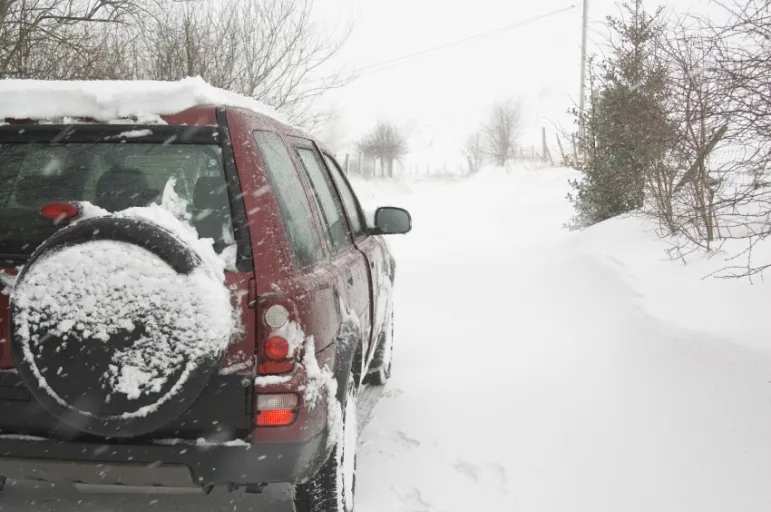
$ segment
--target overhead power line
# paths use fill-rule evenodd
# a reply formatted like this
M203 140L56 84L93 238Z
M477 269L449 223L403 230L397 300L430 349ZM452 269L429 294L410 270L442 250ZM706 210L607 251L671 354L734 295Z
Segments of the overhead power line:
M570 5L570 6L543 14L524 20L502 27L483 32L470 36L416 52L362 67L355 71L361 71L410 59L450 47L481 39L503 32L518 28L561 14L570 10L574 9L577 5Z
M440 45L390 59L360 67L350 72L346 73L347 79L351 80L374 73L386 70L410 62L415 59L422 56L451 47L482 39L500 33L508 31L538 22L545 19L550 18L574 9L577 6L574 4L569 6L549 12L508 25L449 42Z

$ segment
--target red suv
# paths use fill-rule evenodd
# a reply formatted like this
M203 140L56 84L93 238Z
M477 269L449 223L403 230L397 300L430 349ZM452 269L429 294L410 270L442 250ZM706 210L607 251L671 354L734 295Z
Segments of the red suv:
M3 283L0 324L0 488L7 478L72 483L84 488L99 486L163 487L206 492L217 484L254 492L271 482L294 482L297 510L352 511L355 482L356 394L362 384L384 384L391 372L394 262L382 235L409 232L412 218L405 210L386 206L366 216L340 166L311 136L248 108L199 101L193 106L143 125L146 116L124 115L121 120L96 122L89 110L70 119L9 119L0 128L0 265Z

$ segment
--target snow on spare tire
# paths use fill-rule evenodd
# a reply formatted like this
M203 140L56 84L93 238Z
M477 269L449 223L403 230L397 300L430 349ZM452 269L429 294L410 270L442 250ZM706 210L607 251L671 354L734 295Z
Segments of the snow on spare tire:
M176 419L196 400L223 358L235 326L229 293L224 283L223 264L212 249L211 240L199 240L194 230L160 207L134 208L112 215L88 205L89 217L59 231L36 250L16 281L11 297L14 360L25 383L47 410L74 429L106 437L132 437L152 432Z

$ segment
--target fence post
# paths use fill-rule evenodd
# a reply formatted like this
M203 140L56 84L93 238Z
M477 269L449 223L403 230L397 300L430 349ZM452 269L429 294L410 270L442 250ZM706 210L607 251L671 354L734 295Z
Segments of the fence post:
M566 156L560 139L559 134L555 134L555 135L560 152L561 156L561 161L563 165L566 160Z

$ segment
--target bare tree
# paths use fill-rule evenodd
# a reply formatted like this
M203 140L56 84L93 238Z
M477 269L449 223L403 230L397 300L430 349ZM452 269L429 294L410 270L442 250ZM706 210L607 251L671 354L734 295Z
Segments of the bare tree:
M517 140L522 130L523 119L520 106L512 100L504 100L493 105L489 121L483 127L484 140L488 155L492 158L497 165L504 166L507 159L513 158Z
M40 75L66 72L67 59L61 60L63 56L90 54L97 45L92 38L95 34L93 26L107 24L114 25L131 21L141 10L142 0L0 0L0 78L10 78L49 77Z
M351 28L346 28L339 34L328 34L313 20L313 0L274 0L267 2L255 2L251 0L204 0L194 3L180 3L164 9L144 32L141 42L148 57L138 75L156 79L170 80L199 75L213 85L248 95L287 112L295 121L309 123L315 114L309 108L311 100L330 89L347 83L337 73L323 74L324 69L347 38Z
M313 17L313 0L273 0L257 2L250 0L199 0L195 2L175 2L168 0L0 0L0 77L59 79L141 79L176 80L190 76L200 76L212 85L253 97L285 112L293 123L312 129L329 114L316 109L316 99L325 92L348 82L352 75L342 75L331 68L331 61L348 37L351 27L345 26L338 32L327 32Z
M485 151L484 140L480 132L476 132L468 137L464 146L463 153L467 161L469 173L473 174L479 171L485 159Z
M398 128L384 121L379 121L374 128L363 137L357 144L358 150L367 158L371 158L379 160L381 164L381 176L393 177L393 165L394 161L399 159L407 153L407 144L404 137Z

